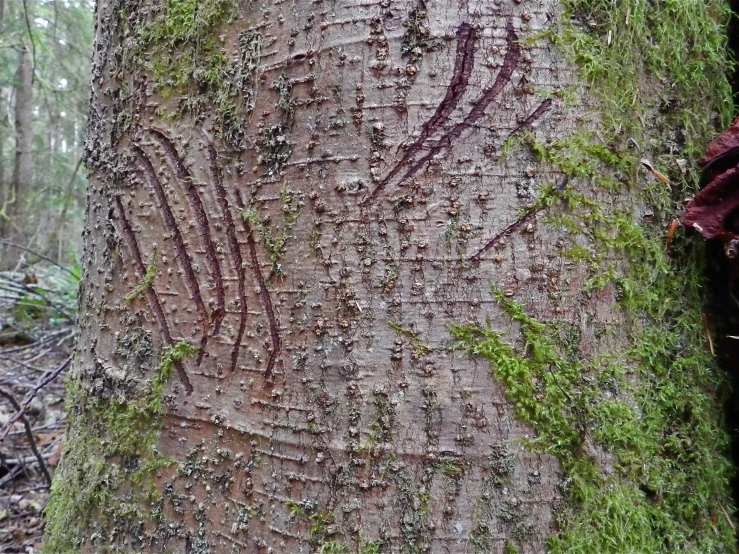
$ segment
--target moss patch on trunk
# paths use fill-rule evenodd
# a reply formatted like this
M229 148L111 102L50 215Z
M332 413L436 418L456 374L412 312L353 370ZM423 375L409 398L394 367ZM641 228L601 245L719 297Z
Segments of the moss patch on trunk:
M533 40L552 39L578 67L600 109L603 125L598 131L580 131L565 139L548 143L537 142L532 134L523 134L506 148L528 148L541 163L557 169L585 187L543 191L549 224L571 238L561 255L591 271L585 294L615 285L628 346L588 359L579 355L577 345L563 340L561 322L541 322L529 316L520 305L493 290L500 306L520 330L521 338L507 338L490 328L458 326L450 330L463 350L490 361L494 377L503 383L519 418L536 431L531 448L554 455L563 467L568 506L560 515L560 532L548 541L552 553L733 552L735 547L729 480L733 470L728 458L728 437L723 425L719 391L726 381L707 348L703 326L703 246L699 238L677 236L669 250L665 244L667 229L686 195L696 188L698 170L695 164L708 139L730 122L733 108L729 82L725 27L729 16L728 6L722 1L666 0L658 3L590 0L566 0L564 17L557 28ZM671 189L641 169L644 156L670 176Z
M176 463L157 452L156 445L166 409L163 400L166 385L175 369L175 365L198 350L184 340L166 349L156 373L149 383L148 392L137 398L117 397L95 397L81 388L77 381L70 377L67 384L67 409L69 416L69 431L64 441L64 461L53 482L51 499L46 509L47 524L43 552L64 553L109 548L110 534L115 533L145 541L148 534L162 523L161 494L155 486L154 479L158 471ZM147 505L151 507L147 512L141 508ZM120 492L125 488L129 489L125 495Z

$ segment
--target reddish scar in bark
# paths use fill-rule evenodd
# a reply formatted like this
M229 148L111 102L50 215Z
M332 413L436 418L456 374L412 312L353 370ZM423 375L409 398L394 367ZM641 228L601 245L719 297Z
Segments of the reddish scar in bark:
M432 159L441 152L449 149L462 133L470 128L486 114L488 108L499 96L505 87L510 83L513 72L518 66L521 58L521 49L512 21L508 20L506 27L506 39L508 48L499 71L492 86L485 90L480 98L475 101L470 111L457 123L448 129L443 125L449 121L449 116L462 98L467 88L474 65L475 46L478 38L476 31L467 24L462 24L457 33L457 54L451 80L445 97L430 120L424 124L419 139L410 145L402 158L388 174L360 203L361 207L366 208L373 204L386 187L392 182L397 186L410 179ZM429 139L438 132L442 134L434 143ZM428 151L421 149L428 144Z
M131 224L126 215L125 209L119 196L115 196L115 201L122 229L122 233L127 240L136 268L142 279L147 272L135 233ZM150 286L146 291L147 297L157 319L164 342L169 346L173 346L175 343L171 335L169 327L157 293L154 287ZM185 388L187 396L192 394L193 388L181 362L175 360L174 365L180 380Z
M728 130L711 142L699 163L704 167L701 182L702 189L687 206L684 218L685 225L696 229L707 239L717 239L726 243L726 255L731 258L735 257L739 249L739 167L739 119L737 119Z

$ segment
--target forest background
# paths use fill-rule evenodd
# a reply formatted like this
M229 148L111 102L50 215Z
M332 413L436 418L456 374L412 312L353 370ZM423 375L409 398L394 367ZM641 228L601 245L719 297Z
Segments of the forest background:
M22 418L0 445L0 552L26 552L39 546L44 524L42 511L48 499L49 480L60 451L60 440L65 428L63 373L74 342L79 269L87 180L83 157L89 106L94 0L0 0L0 427L5 425L40 379L52 381L37 392ZM62 366L62 371L47 371Z

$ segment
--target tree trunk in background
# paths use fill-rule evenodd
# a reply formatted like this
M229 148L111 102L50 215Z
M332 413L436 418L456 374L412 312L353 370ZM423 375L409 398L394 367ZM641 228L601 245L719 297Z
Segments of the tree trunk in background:
M18 67L15 76L14 107L15 125L15 149L12 180L6 204L6 218L2 222L1 235L12 240L23 240L23 231L28 229L27 218L31 215L24 211L24 204L33 185L33 131L32 127L33 111L33 69L31 56L27 47L23 46L19 54Z
M721 382L702 337L696 263L671 262L663 242L667 225L683 198L641 168L642 156L672 178L677 192L695 175L680 172L713 130L707 119L727 110L725 80L720 71L720 4L680 0L672 7L605 8L594 2L555 3L406 1L237 3L227 0L99 1L87 165L91 168L78 351L70 384L70 429L48 512L47 552L498 552L616 552L733 551L725 439L715 392ZM593 89L582 85L596 60L614 64ZM665 54L658 72L640 47ZM634 48L627 64L617 67L616 49ZM687 50L705 69L691 67L681 58ZM679 35L674 40L656 30L666 23ZM690 243L676 238L683 261ZM695 81L677 78L689 70Z

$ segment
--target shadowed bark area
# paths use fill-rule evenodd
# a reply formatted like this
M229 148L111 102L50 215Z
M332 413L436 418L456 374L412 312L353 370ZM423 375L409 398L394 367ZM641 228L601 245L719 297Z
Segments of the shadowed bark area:
M582 84L574 59L551 40L584 24L579 13L563 15L559 2L468 4L405 1L253 4L226 0L118 1L99 3L88 165L92 169L80 317L82 330L73 381L72 423L50 510L47 551L308 552L579 552L587 541L595 550L629 552L730 544L729 504L721 490L728 476L718 412L711 396L718 383L690 314L698 302L695 283L675 279L658 223L672 200L653 190L623 129L606 133L604 101ZM700 446L670 489L671 460L687 455L670 437L682 433L686 450ZM682 390L692 394L690 415L671 413ZM638 86L662 95L664 80L645 76ZM686 380L666 391L658 388L672 371ZM685 125L661 119L665 134ZM683 293L687 309L669 300ZM656 289L663 279L677 287Z

